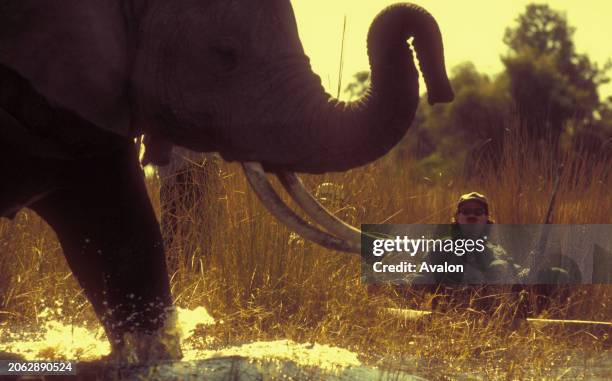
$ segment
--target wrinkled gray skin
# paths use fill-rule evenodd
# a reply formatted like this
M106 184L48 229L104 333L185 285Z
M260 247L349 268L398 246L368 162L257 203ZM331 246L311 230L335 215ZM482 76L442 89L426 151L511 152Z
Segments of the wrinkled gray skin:
M143 133L164 141L199 151L217 151L227 160L261 162L266 169L318 173L345 170L366 164L384 155L403 137L415 114L418 98L418 74L407 39L413 37L431 103L452 101L453 96L444 67L441 35L433 18L420 7L405 4L388 7L373 21L367 41L372 73L372 87L362 99L348 104L334 99L324 91L319 77L313 73L299 39L295 19L289 0L133 0L129 1L67 0L60 1L0 0L0 167L5 181L0 185L0 215L9 216L26 205L42 216L55 229L69 264L103 322L115 348L121 347L123 333L137 330L154 331L160 327L162 309L172 306L159 230L145 190L131 138Z
M240 12L235 11L238 2L215 2L206 9L196 9L182 5L167 5L147 17L147 25L152 31L135 63L137 93L147 96L137 96L140 121L150 129L171 141L195 150L209 149L218 150L228 160L258 161L269 167L315 173L346 170L370 162L383 155L401 139L414 116L418 97L417 73L406 39L415 34L415 42L429 87L429 102L448 101L452 99L452 93L445 74L440 36L432 18L420 8L401 6L391 8L377 18L370 31L368 45L372 68L372 89L364 99L348 104L334 100L323 90L319 77L313 74L298 37L294 16L287 1L241 3ZM168 20L167 13L173 14L172 21L182 26L169 37L160 25ZM170 60L151 60L150 55L161 50ZM154 72L162 78L160 82L151 81ZM197 39L185 36L203 36Z
M183 0L179 1L62 1L60 6L54 3L26 0L17 2L1 1L0 61L22 74L50 101L73 111L97 126L126 136L144 132L155 133L174 143L199 151L219 151L228 160L258 161L271 167L306 172L342 171L370 162L383 155L401 139L413 118L418 100L417 73L406 38L413 36L428 88L430 103L450 101L453 95L445 73L440 35L434 20L421 8L404 5L390 7L374 21L367 39L372 72L372 89L363 99L347 104L335 100L325 93L318 77L311 70L299 39L295 19L288 0L242 1Z

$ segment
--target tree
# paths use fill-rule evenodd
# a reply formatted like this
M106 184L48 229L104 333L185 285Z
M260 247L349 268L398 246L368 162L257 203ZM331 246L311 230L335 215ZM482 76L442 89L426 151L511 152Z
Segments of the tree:
M354 80L348 84L345 88L344 92L349 94L349 100L351 100L359 98L365 94L370 85L370 71L360 71L353 75Z
M432 135L438 146L438 152L449 161L455 163L451 171L469 176L476 174L481 164L491 165L496 167L500 162L504 137L510 126L511 118L511 101L508 90L508 82L505 75L498 75L492 78L485 74L479 73L473 63L467 62L454 67L451 73L451 83L455 93L455 99L452 103L438 107L424 109L424 129Z
M455 93L455 100L449 104L437 104L432 107L427 104L427 96L422 97L413 123L406 136L393 150L390 158L400 165L411 159L417 160L416 171L417 176L432 178L434 174L459 174L469 169L467 176L478 172L478 163L496 166L499 162L504 135L509 126L512 104L508 88L508 78L504 75L499 75L493 78L478 72L473 63L467 62L453 68L450 74L451 83ZM344 88L349 95L349 100L364 95L369 85L369 72L363 71L354 75L354 80Z
M502 58L510 83L510 90L518 110L519 118L535 139L549 138L553 145L557 143L567 121L571 119L580 121L584 124L591 122L600 103L597 91L598 86L609 81L605 74L611 66L610 61L602 68L590 61L587 55L577 53L573 41L574 28L569 25L566 16L544 4L531 4L526 7L526 11L517 18L517 25L506 29L504 40L509 49L508 54Z

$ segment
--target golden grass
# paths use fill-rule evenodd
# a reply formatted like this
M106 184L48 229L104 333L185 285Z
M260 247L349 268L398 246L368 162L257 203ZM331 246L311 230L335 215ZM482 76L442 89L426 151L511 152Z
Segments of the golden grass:
M198 179L199 186L214 189L200 204L180 212L179 217L192 221L191 228L177 237L167 255L173 295L177 304L189 308L204 304L216 319L225 322L208 328L206 334L215 336L214 347L256 340L287 338L300 342L315 342L348 348L362 354L363 360L394 369L405 368L435 378L477 370L486 379L542 379L550 377L551 368L561 367L575 360L575 348L581 348L586 357L602 352L606 345L602 335L561 329L541 330L526 326L508 329L517 301L507 287L485 290L496 299L487 313L477 310L478 295L472 290L469 301L452 300L447 312L420 322L408 321L382 313L382 307L429 308L435 295L425 291L405 290L403 295L389 286L369 295L367 286L360 284L360 263L356 256L328 251L294 236L267 213L249 188L238 164L223 163L220 174ZM500 223L539 223L543 221L557 164L548 151L526 144L524 139L509 139L501 169L484 171L479 180L440 176L434 181L413 178L411 162L395 163L389 158L345 173L303 177L310 190L327 181L342 186L335 199L325 200L328 206L351 223L448 223L458 194L474 190L484 193L493 201L493 217ZM52 231L31 211L22 211L13 223L0 221L0 323L15 324L32 321L43 306L56 300L63 302L64 315L74 322L96 323L94 314L70 273ZM611 210L609 163L590 160L583 155L568 154L557 201L554 223L611 223ZM612 322L612 285L574 286L572 299L565 305L551 304L556 315ZM157 213L161 213L158 178L150 178L148 182L151 198ZM193 252L183 252L188 242ZM217 216L213 221L206 213Z

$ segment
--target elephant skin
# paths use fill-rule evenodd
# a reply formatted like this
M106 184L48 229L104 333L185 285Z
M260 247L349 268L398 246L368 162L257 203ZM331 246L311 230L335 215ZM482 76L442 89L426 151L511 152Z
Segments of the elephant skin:
M377 160L402 139L414 116L419 97L418 74L407 38L414 37L414 46L428 90L429 103L448 102L453 98L444 63L441 34L433 17L417 5L399 4L388 7L375 18L367 37L373 85L361 99L346 104L325 93L319 77L313 73L299 38L294 15L289 0L124 0L0 1L0 169L4 175L0 188L0 216L10 216L25 206L39 213L56 231L69 265L100 317L115 351L125 345L125 335L136 331L153 332L162 328L165 314L172 306L160 230L148 198L132 139L143 134L200 152L219 152L226 161L260 161L265 169L317 173L348 170Z

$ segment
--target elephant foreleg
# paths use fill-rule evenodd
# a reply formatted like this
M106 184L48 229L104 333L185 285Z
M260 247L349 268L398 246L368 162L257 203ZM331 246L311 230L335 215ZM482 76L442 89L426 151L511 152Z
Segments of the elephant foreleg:
M125 332L154 332L164 325L163 314L172 306L169 284L160 230L146 192L143 177L132 149L126 149L125 154L103 160L79 162L70 171L68 185L53 192L43 199L30 206L47 221L55 231L61 244L68 263L105 327L114 349L122 347Z

